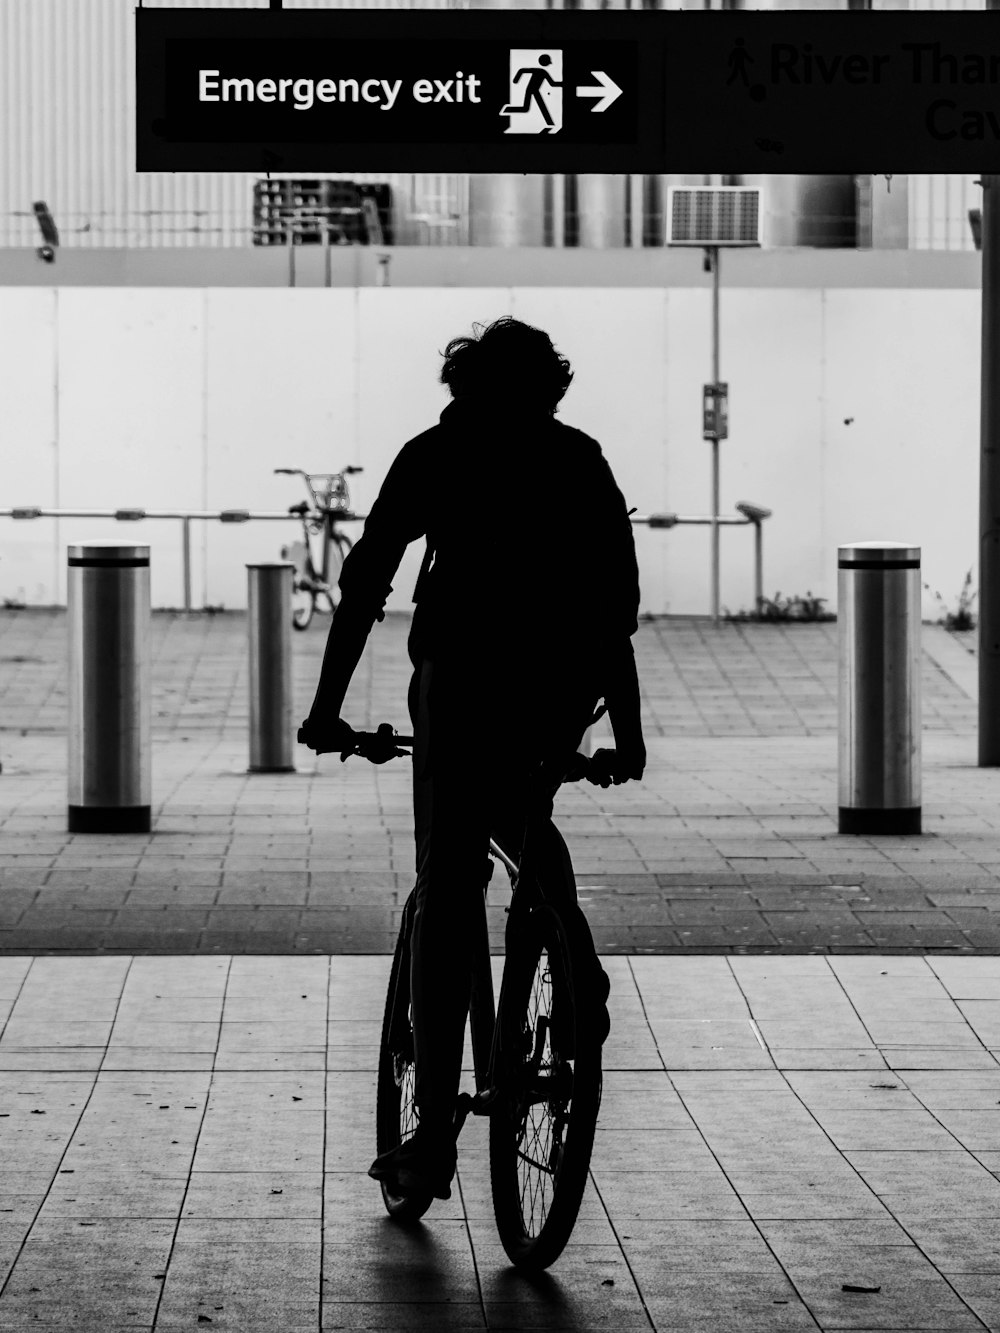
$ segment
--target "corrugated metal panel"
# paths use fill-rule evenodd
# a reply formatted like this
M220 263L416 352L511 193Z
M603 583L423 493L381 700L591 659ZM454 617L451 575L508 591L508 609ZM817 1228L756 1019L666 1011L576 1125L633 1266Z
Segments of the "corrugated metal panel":
M66 246L251 245L254 174L134 172L134 0L2 0L0 7L0 76L4 117L3 150L0 154L0 246L34 246L40 240L32 211L33 200L46 200ZM455 175L388 175L384 173L338 173L362 181L387 181L400 198L400 240L441 244L457 239L459 228L454 219L463 199L463 180ZM267 0L144 0L146 7L267 8ZM451 0L421 0L419 6L392 0L364 0L374 8L446 8ZM350 8L356 0L286 0L287 8Z
M976 177L956 175L916 175L909 178L910 204L909 248L943 250L973 250L974 243L968 215L970 209L982 207L982 192Z
M36 198L47 201L66 246L251 245L254 175L214 173L136 174L134 170L134 0L0 0L0 105L3 111L3 150L0 154L0 245L33 246L40 240L31 207ZM388 181L397 195L397 238L404 243L452 244L468 239L468 178L451 174L340 173L361 181ZM981 202L971 177L917 177L911 193L911 245L920 248L969 249L972 244L966 213ZM395 8L504 7L502 0L284 0L288 8L378 7ZM269 0L144 0L146 7L266 8ZM984 9L986 0L909 0L913 9ZM663 7L701 8L703 0L660 0ZM811 5L768 0L781 8L805 8ZM636 5L638 0L612 0L616 7Z

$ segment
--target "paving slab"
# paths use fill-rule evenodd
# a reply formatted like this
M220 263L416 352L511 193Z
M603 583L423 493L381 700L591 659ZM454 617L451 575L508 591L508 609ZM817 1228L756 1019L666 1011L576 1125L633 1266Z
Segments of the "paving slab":
M1000 953L1000 771L976 768L976 636L923 625L923 836L841 836L837 831L837 624L753 624L664 617L642 621L635 640L650 761L643 783L605 791L584 785L563 789L557 804L599 946L605 953ZM357 955L389 951L414 872L408 764L373 767L297 750L294 774L248 774L246 615L159 612L152 616L153 832L133 835L70 835L66 829L66 618L64 610L2 610L0 621L0 954ZM393 614L375 630L345 708L357 726L391 720L405 726L407 615ZM317 678L327 622L321 618L293 640L295 710L305 715ZM499 950L505 901L498 883L490 931Z
M500 1247L492 1215L486 1123L473 1120L462 1137L454 1194L409 1230L391 1222L365 1169L374 1153L375 1040L390 959L376 956L68 957L8 956L0 972L17 989L6 1024L34 1036L25 1067L0 1070L0 1153L8 1166L0 1182L0 1328L147 1329L227 1328L249 1333L307 1329L649 1329L683 1333L729 1330L1000 1330L1000 1059L981 1044L975 994L993 989L996 960L904 956L604 957L613 983L603 1102L588 1187L573 1240L548 1274L529 1280L513 1271ZM275 1025L285 1031L299 1014L337 1012L356 1039L348 1062L337 1045L283 1049L280 1065L250 1049L241 1065L225 1054L222 1033L256 1020L262 994L265 986ZM112 1038L158 1014L159 995L189 1010L214 1005L217 1044L188 1056L172 1047L134 1048L125 1068ZM75 991L89 1003L114 1003L114 1022L80 1066L45 1040L45 1022L64 1023L64 1000ZM880 1034L872 1016L907 1011L915 1027L946 1027L952 1036L928 1064L888 1071L895 1029ZM673 1007L685 1032L701 1015L715 1058L704 1067L663 1037ZM844 1068L828 1036L832 1002L857 1020L858 1067ZM773 1040L794 1004L801 1060L787 1069ZM969 1069L966 1043L974 1039L983 1058ZM760 1067L745 1067L747 1043L761 1055Z

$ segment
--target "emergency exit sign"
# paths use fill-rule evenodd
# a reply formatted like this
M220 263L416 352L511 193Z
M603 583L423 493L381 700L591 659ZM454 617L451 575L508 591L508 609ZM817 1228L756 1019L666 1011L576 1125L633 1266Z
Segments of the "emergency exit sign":
M751 11L733 12L289 10L137 9L137 169L141 171L429 171L719 173L1000 172L1000 13L956 11Z

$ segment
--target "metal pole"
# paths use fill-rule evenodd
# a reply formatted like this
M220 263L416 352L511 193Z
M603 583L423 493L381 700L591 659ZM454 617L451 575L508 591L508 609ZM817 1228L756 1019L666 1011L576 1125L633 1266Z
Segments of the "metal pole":
M981 293L981 389L979 531L980 536L978 674L978 766L1000 766L1000 708L997 703L997 691L1000 686L1000 405L994 392L996 355L1000 342L1000 177L986 174L980 178L983 189L981 221L982 288ZM986 0L986 10L1000 10L1000 0Z
M755 608L759 618L763 600L763 580L762 521L758 519L755 524Z
M982 215L981 428L979 519L980 549L980 596L978 677L979 691L978 766L1000 766L1000 553L1000 396L996 393L998 374L997 357L1000 352L1000 175L982 176L983 196Z
M150 589L149 545L105 541L68 546L68 828L69 832L144 833L151 829L151 710L149 653Z
M250 772L293 772L293 701L291 625L292 562L248 564L248 591Z
M719 441L716 437L712 442L712 489L711 574L712 590L711 613L713 623L718 624L720 607L720 530L718 520L720 509L720 476ZM712 245L709 249L713 278L712 305L712 380L716 385L720 379L719 292L720 277L719 270L720 248Z
M185 516L182 521L183 555L183 587L184 609L188 613L191 609L191 552L190 543L191 537L190 516Z
M838 557L839 717L839 832L843 834L919 834L921 830L920 748L921 744L920 681L921 676L920 547L901 543L872 541L839 546Z

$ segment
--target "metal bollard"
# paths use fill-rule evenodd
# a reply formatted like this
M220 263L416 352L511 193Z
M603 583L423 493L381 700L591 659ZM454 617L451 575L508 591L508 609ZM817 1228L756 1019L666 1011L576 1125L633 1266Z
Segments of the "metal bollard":
M149 832L151 827L151 715L149 649L150 603L150 546L112 541L73 544L68 547L68 643L69 665L68 714L68 830L72 832Z
M862 542L839 546L838 603L840 664L839 741L839 832L850 834L921 834L921 787L920 764L921 732L920 683L921 659L920 546L890 542Z
M248 577L250 772L293 772L293 708L291 622L292 562L247 564Z

